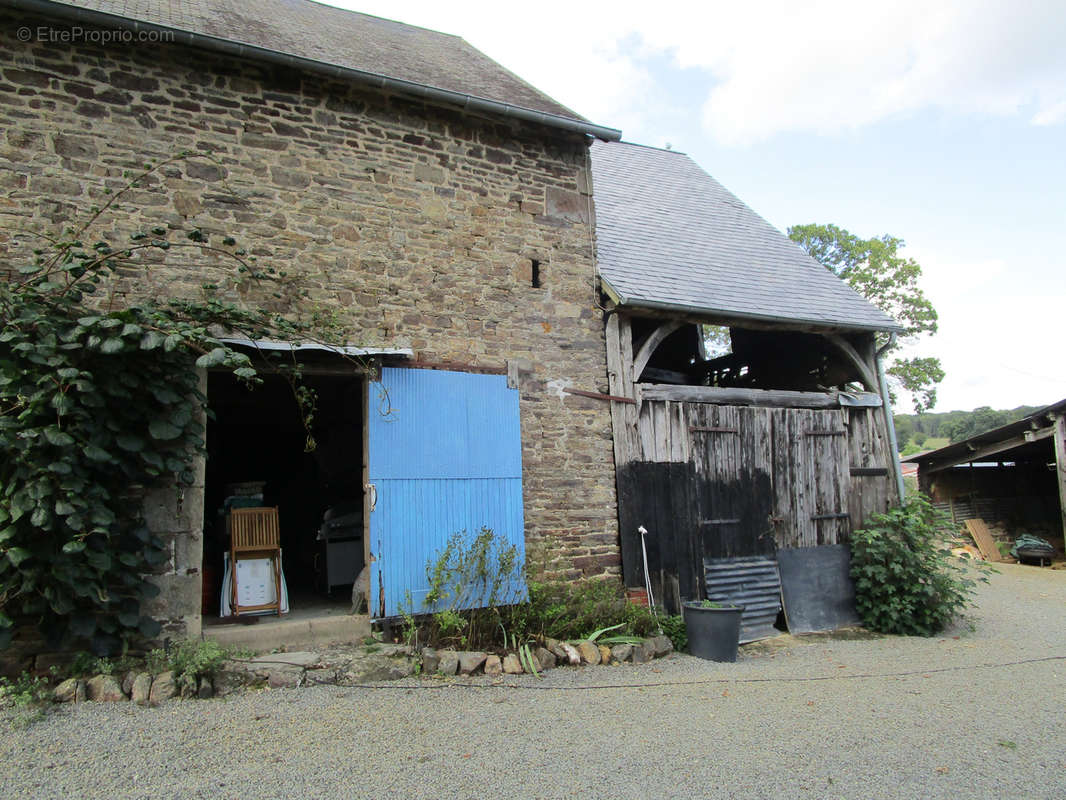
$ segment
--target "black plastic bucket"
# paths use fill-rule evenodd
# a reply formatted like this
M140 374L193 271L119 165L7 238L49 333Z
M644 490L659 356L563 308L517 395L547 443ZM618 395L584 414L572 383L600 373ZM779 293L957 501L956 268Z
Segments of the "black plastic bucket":
M688 650L690 654L704 659L722 662L735 662L737 657L742 613L743 607L737 606L705 607L695 602L685 602L682 609L688 640Z

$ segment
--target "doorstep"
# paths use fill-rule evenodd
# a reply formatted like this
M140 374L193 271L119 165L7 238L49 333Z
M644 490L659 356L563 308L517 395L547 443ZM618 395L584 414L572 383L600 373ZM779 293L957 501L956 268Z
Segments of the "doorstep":
M292 649L333 644L360 642L371 633L369 615L323 614L319 615L291 617L261 616L255 624L231 623L202 626L203 639L216 641L224 647L246 649L258 652L266 652L280 648Z

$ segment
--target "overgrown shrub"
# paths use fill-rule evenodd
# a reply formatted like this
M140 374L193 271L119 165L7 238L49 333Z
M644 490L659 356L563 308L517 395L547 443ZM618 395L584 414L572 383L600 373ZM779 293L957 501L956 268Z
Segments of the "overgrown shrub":
M871 517L866 528L853 532L851 542L852 558L851 575L855 585L857 610L865 625L875 631L896 634L930 636L940 632L970 603L976 584L967 574L966 568L942 542L944 529L948 527L943 518L923 496L915 494L901 506ZM982 574L979 579L988 582Z

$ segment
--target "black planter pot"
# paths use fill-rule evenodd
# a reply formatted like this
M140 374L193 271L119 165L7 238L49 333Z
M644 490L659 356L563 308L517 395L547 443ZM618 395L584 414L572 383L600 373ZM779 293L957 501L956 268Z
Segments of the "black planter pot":
M733 605L726 605L718 607L705 607L697 602L684 602L682 609L688 640L688 650L690 654L705 659L723 662L735 662L737 657L742 612L744 607Z

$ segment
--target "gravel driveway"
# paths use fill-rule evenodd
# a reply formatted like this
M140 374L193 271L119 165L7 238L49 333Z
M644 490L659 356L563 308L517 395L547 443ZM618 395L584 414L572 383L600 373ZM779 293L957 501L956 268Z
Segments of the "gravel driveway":
M644 665L554 670L543 679L424 681L378 688L322 687L247 693L222 700L177 702L152 710L125 704L90 704L63 708L31 727L6 733L0 746L0 793L5 798L463 798L793 798L1065 798L1066 794L1066 571L1007 565L981 591L972 619L939 638L789 639L773 647L745 648L737 664L718 664L680 655Z

